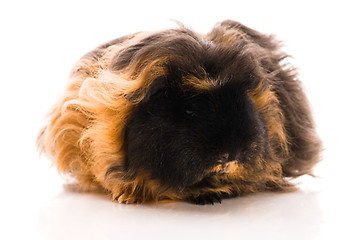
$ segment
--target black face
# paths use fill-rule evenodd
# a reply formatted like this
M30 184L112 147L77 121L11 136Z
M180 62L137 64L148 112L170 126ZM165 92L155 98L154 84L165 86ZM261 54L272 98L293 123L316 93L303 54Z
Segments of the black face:
M136 108L129 120L126 130L126 144L127 168L134 172L145 171L150 173L152 178L157 179L166 186L179 190L192 185L206 177L210 169L214 167L222 161L251 161L265 150L266 133L264 124L255 106L247 94L247 87L243 84L244 80L234 76L224 83L209 90L201 90L190 87L184 87L176 75L172 75L167 78L157 80L151 85L145 98ZM225 153L229 158L224 158Z

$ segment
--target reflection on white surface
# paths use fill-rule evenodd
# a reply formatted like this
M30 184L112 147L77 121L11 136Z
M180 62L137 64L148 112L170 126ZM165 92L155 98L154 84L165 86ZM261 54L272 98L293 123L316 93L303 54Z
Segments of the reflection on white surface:
M161 239L182 239L191 237L193 239L241 239L261 239L271 235L279 239L316 239L320 234L323 217L323 212L319 205L318 193L302 192L279 194L268 193L257 194L235 199L225 200L220 204L201 206L178 202L153 205L121 205L117 203L112 203L109 198L96 194L84 194L64 192L60 193L39 209L37 224L38 230L45 239L114 239L118 238L133 239L144 239L150 234Z

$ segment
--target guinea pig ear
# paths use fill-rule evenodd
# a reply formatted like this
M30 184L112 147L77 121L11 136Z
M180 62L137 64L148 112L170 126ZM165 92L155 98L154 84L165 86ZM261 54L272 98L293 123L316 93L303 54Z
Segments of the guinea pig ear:
M146 93L142 101L146 102L149 101L150 98L157 95L159 93L164 91L167 87L167 83L165 79L163 78L159 79L157 79L151 84L146 92Z
M231 74L224 78L220 83L221 86L227 85L231 85L235 87L237 86L240 89L247 91L251 90L257 87L259 83L257 82L259 81L252 69L242 69L239 73L235 72L237 74Z
M138 89L130 93L125 94L125 98L129 101L133 103L136 103L140 101L143 102L147 102L153 96L157 94L166 88L165 80L161 79L159 80L155 80L150 86L143 97L141 96L143 91L142 89Z

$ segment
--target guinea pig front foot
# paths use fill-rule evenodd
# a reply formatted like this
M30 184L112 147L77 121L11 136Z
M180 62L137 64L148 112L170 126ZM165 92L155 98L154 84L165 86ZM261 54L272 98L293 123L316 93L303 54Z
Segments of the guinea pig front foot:
M113 202L117 202L121 204L131 204L142 203L142 201L138 199L138 198L133 195L129 194L125 192L123 192L118 195L114 196L113 197Z
M221 203L222 201L222 196L221 196L217 193L211 192L207 192L209 193L204 193L197 196L195 196L191 195L187 200L192 203L199 205L203 205L210 204L214 205L215 202L217 202Z

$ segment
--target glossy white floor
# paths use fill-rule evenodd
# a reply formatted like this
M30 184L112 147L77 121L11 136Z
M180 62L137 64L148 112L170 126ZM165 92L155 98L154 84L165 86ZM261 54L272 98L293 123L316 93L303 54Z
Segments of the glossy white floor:
M26 1L0 4L3 36L0 40L1 91L0 96L0 138L1 160L0 181L2 193L0 208L0 239L325 239L361 239L359 228L361 208L359 169L361 160L359 149L361 131L360 102L360 48L361 36L358 24L361 20L357 8L356 1L342 1L342 6L332 1L303 1L297 4L289 1L253 1L249 3L226 1L221 3L185 1L176 6L166 1L148 1L144 3L120 3L105 1L101 3L64 1L55 4L48 1ZM45 113L61 92L72 64L83 54L102 42L134 31L164 28L168 19L177 19L193 27L196 31L207 32L215 22L228 18L235 19L263 32L275 33L286 43L288 51L295 57L293 61L300 69L300 77L304 82L314 110L319 132L325 145L324 160L314 171L320 178L304 177L296 180L299 184L300 191L284 194L262 193L234 199L224 200L221 204L198 206L186 203L169 203L154 205L121 205L112 202L109 196L91 193L75 193L64 190L64 181L46 159L38 156L35 146L35 138L42 124Z

